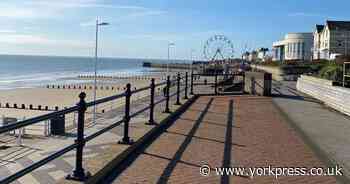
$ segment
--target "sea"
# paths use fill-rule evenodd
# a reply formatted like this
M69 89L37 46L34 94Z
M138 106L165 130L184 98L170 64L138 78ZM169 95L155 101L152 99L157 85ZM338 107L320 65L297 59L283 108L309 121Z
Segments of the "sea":
M35 56L13 55L0 55L0 90L14 89L19 88L29 88L43 86L47 84L58 84L67 83L72 84L82 82L73 78L79 75L93 75L94 71L95 61L93 57L70 57L48 56ZM135 59L108 58L99 58L97 66L98 75L129 76L133 76L142 75L153 72L156 72L155 69L142 67L143 62L150 62L165 63L168 61L166 60Z

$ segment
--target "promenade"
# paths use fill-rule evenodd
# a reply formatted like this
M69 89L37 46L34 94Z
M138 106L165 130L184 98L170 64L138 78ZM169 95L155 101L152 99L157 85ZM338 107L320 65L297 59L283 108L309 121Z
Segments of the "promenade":
M250 177L246 175L230 176L225 175L221 176L215 173L214 168L219 167L240 167L251 168L272 166L277 167L326 167L322 162L304 142L299 135L287 122L273 103L272 98L248 96L232 96L212 97L201 97L193 104L176 120L172 122L171 126L156 139L147 146L145 146L119 167L114 168L107 179L103 179L105 183L270 183L336 183L336 178L327 176L283 176L276 178L272 176L258 176ZM207 176L202 176L199 171L202 164L207 164L212 168L212 172Z
M350 118L324 105L319 101L296 90L296 82L286 82L288 81L279 82L273 81L273 101L281 111L291 122L292 126L299 130L305 140L318 154L321 157L328 162L328 165L339 165L343 168L343 172L346 177L343 183L350 183L349 179L350 177L350 137L349 139L350 131Z
M143 139L143 143L138 147L125 159L117 161L118 165L112 164L132 146L121 145L116 142L121 139L123 134L122 127L117 127L87 145L84 151L84 166L93 175L90 181L96 181L101 172L107 171L107 177L104 177L96 183L243 183L274 183L278 184L301 183L349 183L346 177L322 176L276 176L269 172L252 174L250 169L263 169L270 166L274 168L306 168L306 175L308 175L311 168L325 168L340 165L342 173L348 176L349 166L349 140L347 136L350 132L349 118L324 106L318 101L299 92L295 88L295 82L279 82L273 81L273 97L262 97L246 95L220 96L199 96L183 113L168 121L161 121L168 115L161 112L165 109L163 102L155 108L155 121L168 126L159 128L160 132L150 139L142 137L158 127L157 125L149 126L144 125L150 115L146 112L131 121L131 137L136 141ZM67 137L56 137L40 140L24 139L23 145L6 148L1 152L2 157L0 171L0 178L13 173L39 160L43 157L51 154L59 147L67 145L75 139L75 130L70 130ZM75 167L75 154L72 150L63 157L56 160L21 178L13 183L81 183L64 179ZM112 108L101 116L97 125L91 127L87 125L85 134L89 135L113 123L122 118L124 107ZM247 168L243 173L232 175L221 175L216 173L216 168L227 168L234 167ZM132 112L137 112L150 102L147 96L133 102ZM210 166L211 172L206 176L200 173L200 168L204 165ZM174 113L179 106L173 105L175 101L175 95L171 99L170 111ZM155 97L156 102L162 98L162 94L158 92ZM185 100L181 99L181 104L189 104Z

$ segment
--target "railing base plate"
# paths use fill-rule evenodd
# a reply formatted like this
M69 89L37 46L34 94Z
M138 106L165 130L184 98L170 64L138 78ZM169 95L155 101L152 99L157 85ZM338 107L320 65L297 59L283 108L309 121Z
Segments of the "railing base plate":
M131 145L135 142L131 139L124 140L124 139L120 141L118 141L118 144L127 145Z
M156 124L153 120L153 122L148 122L144 124L146 125L157 125L157 122Z
M167 110L163 111L163 113L171 113L171 111L170 110Z
M91 173L89 172L84 172L81 174L79 175L74 173L76 172L74 170L72 173L67 176L66 177L67 180L80 181L82 182L85 181L91 177Z

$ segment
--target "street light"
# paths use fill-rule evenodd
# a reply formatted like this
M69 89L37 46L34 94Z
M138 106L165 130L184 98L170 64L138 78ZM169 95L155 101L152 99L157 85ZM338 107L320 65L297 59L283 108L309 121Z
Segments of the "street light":
M106 22L99 22L98 17L96 20L96 29L95 46L95 56L94 73L94 94L93 92L94 97L94 101L96 101L97 79L97 71L98 55L98 33L99 29L97 29L101 26L106 26L110 24ZM94 105L93 119L93 123L96 123L96 117L97 105Z
M171 46L175 46L175 44L171 42L169 43L168 44L168 56L167 69L167 77L169 74L169 69L170 55L170 48Z
M193 61L194 63L193 57L193 53L196 51L193 49L191 49L190 55L191 59L190 57L191 61L191 66L190 67L192 73L193 71Z

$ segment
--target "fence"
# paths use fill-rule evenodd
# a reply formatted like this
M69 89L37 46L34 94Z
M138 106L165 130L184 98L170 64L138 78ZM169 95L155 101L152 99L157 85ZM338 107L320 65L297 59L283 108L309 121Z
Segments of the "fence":
M221 74L217 73L213 74L196 74L192 73L191 79L191 83L190 94L206 95L215 94L213 95L232 94L243 93L244 79L245 76L243 72L239 72L241 73ZM195 90L196 87L196 92Z
M188 98L187 94L188 90L188 75L187 73L182 77L179 72L175 80L171 80L169 75L166 81L161 83L155 84L155 79L151 79L151 83L150 86L132 91L131 88L131 84L127 84L125 92L117 95L101 99L88 103L85 101L86 95L84 92L80 93L79 98L79 103L75 106L59 111L57 111L47 114L0 127L0 134L6 133L32 125L47 121L59 117L63 117L68 114L73 113L77 113L77 135L75 143L69 145L49 156L40 160L17 172L1 180L0 183L5 184L10 183L42 166L63 155L75 149L76 150L75 163L75 168L71 175L66 178L69 179L83 181L88 177L83 166L83 150L86 143L105 133L114 128L123 124L124 126L124 134L120 144L132 144L132 140L129 136L129 123L131 119L144 112L149 110L149 119L147 124L150 125L154 124L154 109L156 105L165 102L165 106L164 113L170 113L169 102L171 97L176 97L176 103L174 104L180 105L180 96L181 92L185 92L184 98ZM84 136L84 129L86 122L85 114L87 116L87 108L110 102L119 99L125 99L124 117L120 120L88 136ZM131 96L147 91L148 89L150 93L150 100L149 105L132 113L131 113ZM155 89L160 86L164 86L164 97L156 102L155 100ZM176 92L170 94L171 87L176 87ZM180 84L182 80L186 84ZM184 89L180 88L184 85Z

